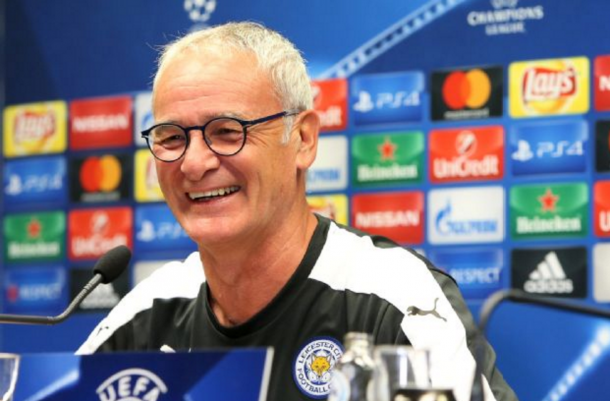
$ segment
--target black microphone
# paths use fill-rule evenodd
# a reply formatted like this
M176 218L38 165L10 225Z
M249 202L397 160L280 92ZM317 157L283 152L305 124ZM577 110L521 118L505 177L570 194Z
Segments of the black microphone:
M131 251L125 246L121 245L110 250L99 259L93 268L94 276L83 288L80 292L69 305L64 312L56 316L42 316L22 315L0 314L0 324L4 323L15 324L36 324L53 325L62 322L68 318L71 314L81 303L100 283L107 284L116 279L127 267L131 258Z
M483 343L486 336L486 329L492 314L501 303L508 300L518 303L537 305L554 309L578 313L603 318L610 318L610 310L572 302L555 299L538 295L533 295L517 289L510 289L497 291L487 298L481 309L479 323L479 327L481 335L475 349L475 357L476 367L471 394L471 401L484 401L483 387L481 374L482 374Z

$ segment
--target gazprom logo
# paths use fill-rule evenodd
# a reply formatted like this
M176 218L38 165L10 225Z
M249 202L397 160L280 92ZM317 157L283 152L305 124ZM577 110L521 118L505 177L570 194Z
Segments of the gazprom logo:
M434 190L429 193L428 222L429 241L434 244L481 243L488 242L501 242L504 238L504 191L502 187L495 186L493 187L482 187Z
M343 190L347 187L348 173L347 165L348 151L347 138L344 136L326 136L319 139L318 154L314 163L309 169L307 173L307 191L313 191Z
M119 372L111 376L98 387L96 391L100 401L157 401L161 395L166 393L168 390L164 382L155 374L147 370L139 368L131 368Z

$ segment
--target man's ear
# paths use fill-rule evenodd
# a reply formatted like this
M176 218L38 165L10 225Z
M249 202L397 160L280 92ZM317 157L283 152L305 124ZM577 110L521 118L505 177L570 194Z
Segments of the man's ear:
M320 122L318 114L312 110L308 110L301 113L299 117L298 133L299 137L299 145L296 162L297 168L301 170L307 170L313 163L317 154L317 150Z

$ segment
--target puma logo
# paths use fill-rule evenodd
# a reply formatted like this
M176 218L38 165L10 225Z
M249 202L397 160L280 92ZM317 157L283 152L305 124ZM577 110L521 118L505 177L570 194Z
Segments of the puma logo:
M439 299L440 298L436 298L434 302L434 307L430 310L424 310L419 308L415 306L409 306L407 310L407 316L411 316L420 315L418 316L432 315L446 322L447 320L443 317L436 311L437 303Z

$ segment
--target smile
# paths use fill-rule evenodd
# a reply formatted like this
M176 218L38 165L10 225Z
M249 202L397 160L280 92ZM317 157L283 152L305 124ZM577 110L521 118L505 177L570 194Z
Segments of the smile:
M188 193L189 198L192 200L207 200L228 195L238 191L241 188L237 186L230 186L232 187L221 188L210 191L202 192L196 192Z

